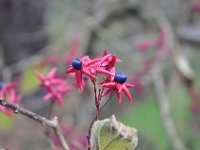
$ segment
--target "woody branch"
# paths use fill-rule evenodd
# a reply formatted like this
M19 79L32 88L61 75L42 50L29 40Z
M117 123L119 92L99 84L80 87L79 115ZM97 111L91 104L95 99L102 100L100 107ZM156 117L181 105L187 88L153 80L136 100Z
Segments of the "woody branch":
M51 120L46 119L46 118L39 115L26 109L21 106L17 105L19 104L14 104L10 103L4 99L0 99L0 105L1 105L8 108L12 109L14 113L19 113L23 115L28 117L29 118L38 122L43 126L48 126L46 127L52 128L58 138L63 149L64 150L69 150L69 147L65 140L61 130L60 126L58 122L58 118L56 116Z

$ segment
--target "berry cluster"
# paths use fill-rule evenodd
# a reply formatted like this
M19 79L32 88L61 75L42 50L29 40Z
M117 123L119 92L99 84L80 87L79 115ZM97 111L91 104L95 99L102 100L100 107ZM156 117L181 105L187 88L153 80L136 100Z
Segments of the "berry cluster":
M87 78L90 78L94 85L98 82L100 89L99 95L95 97L96 105L99 105L99 102L102 97L110 93L111 93L114 89L118 97L118 101L120 105L122 101L122 91L127 96L130 102L132 102L132 98L130 93L128 89L133 87L133 85L125 83L127 79L126 74L122 73L116 73L116 69L115 66L116 62L122 62L116 56L111 54L106 50L105 50L102 56L96 57L92 59L88 56L85 56L79 59L77 58L72 59L71 65L67 68L66 73L73 73L76 80L76 83L80 91L82 92ZM50 70L50 72L45 76L40 72L36 70L36 74L40 81L40 86L48 91L44 98L45 101L54 100L60 105L63 105L63 96L74 88L72 85L67 85L67 80L63 77L56 76L57 68L55 67ZM7 84L0 83L0 97L8 100L13 103L19 103L22 97L17 95L17 85L15 81ZM9 115L12 115L12 110L4 107L0 106L0 110L4 112ZM99 73L104 75L104 79L101 83L97 76ZM95 86L95 88L95 94L97 91ZM105 88L108 88L105 92Z
M105 50L103 55L99 57L96 57L92 59L88 56L85 56L79 59L77 58L73 59L71 65L67 68L66 73L75 73L75 77L76 81L78 87L81 92L83 91L83 76L87 76L91 79L93 83L97 81L98 81L98 76L96 75L101 74L105 75L104 80L103 82L98 82L98 85L99 83L101 89L99 90L103 91L104 87L109 89L103 93L102 94L100 98L110 93L114 90L116 90L116 92L118 99L119 104L121 104L122 100L122 93L123 91L128 98L130 102L132 102L132 98L130 93L128 89L133 87L133 85L125 83L127 79L127 78L126 74L122 73L116 73L115 63L120 61L122 60L116 58L116 55L113 55L109 53L109 52ZM99 98L98 101L100 101Z

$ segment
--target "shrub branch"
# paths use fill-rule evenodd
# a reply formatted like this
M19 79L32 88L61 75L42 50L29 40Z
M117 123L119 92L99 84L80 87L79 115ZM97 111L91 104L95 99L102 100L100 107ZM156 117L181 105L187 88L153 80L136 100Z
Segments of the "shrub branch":
M52 128L58 138L61 145L63 149L64 150L69 150L69 147L65 140L63 135L62 132L62 131L59 124L58 119L56 116L52 119L51 120L47 119L46 118L39 115L18 105L19 104L14 104L10 103L6 100L4 99L0 99L0 105L4 106L4 107L12 109L15 114L19 113L23 115L28 117L29 118L38 122L43 126L48 126L46 127Z

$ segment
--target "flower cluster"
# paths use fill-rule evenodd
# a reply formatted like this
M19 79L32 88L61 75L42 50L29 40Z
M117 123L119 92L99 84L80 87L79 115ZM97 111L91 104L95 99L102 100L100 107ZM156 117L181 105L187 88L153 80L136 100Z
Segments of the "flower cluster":
M83 89L83 75L85 75L92 79L92 80L96 80L97 79L96 75L99 74L104 74L109 76L110 75L115 75L101 66L105 65L103 64L106 63L108 65L110 63L110 59L108 58L112 55L110 54L105 54L101 57L97 57L93 59L89 58L89 56L85 56L80 59L76 58L72 60L72 64L67 68L66 73L75 73L76 82L81 92Z
M7 84L5 84L1 82L0 85L0 98L6 99L8 101L14 104L18 104L21 100L21 96L17 94L17 84L16 82L12 82ZM0 110L6 114L8 115L12 115L13 114L13 110L12 109L1 106L0 105Z
M49 72L47 76L44 75L38 71L36 71L36 75L37 75L41 82L41 87L45 88L47 90L47 94L44 96L44 100L46 101L55 99L54 100L60 105L63 105L63 95L64 95L68 92L72 90L73 87L71 85L67 85L67 83L65 79L56 77L55 75L56 75L57 68L52 68L50 72Z
M122 100L122 93L123 91L128 98L130 102L132 102L132 98L130 93L128 89L133 87L133 85L125 83L127 79L127 78L126 74L122 73L116 73L115 63L120 61L122 60L116 58L116 55L114 55L110 54L107 50L105 50L103 55L99 57L96 57L92 59L88 56L85 56L79 59L77 58L73 59L71 65L67 68L66 73L75 73L76 82L80 91L84 90L83 89L83 80L82 76L85 75L89 77L92 81L92 82L96 82L98 79L96 75L101 74L105 75L104 80L103 82L99 82L100 87L104 89L104 88L108 88L108 90L103 93L102 96L104 96L110 93L114 90L116 90L116 92L118 99L119 104L121 104Z

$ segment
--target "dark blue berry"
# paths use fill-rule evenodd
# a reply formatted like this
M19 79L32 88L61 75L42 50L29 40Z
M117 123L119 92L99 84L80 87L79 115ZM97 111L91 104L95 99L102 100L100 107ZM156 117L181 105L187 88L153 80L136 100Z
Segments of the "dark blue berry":
M76 58L74 60L73 58L72 64L73 68L77 70L80 70L82 67L82 63L80 59Z
M114 81L118 83L122 83L121 84L125 82L126 82L127 78L126 74L124 73L116 73Z
M4 84L3 82L0 82L0 90L3 88Z

